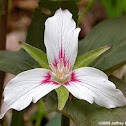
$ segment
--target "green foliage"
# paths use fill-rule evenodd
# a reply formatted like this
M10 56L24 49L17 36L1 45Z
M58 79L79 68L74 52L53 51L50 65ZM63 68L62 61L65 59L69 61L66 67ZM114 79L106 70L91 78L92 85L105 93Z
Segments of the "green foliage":
M100 1L104 6L107 11L109 17L111 18L120 16L124 14L126 14L126 0L100 0Z
M41 124L43 120L44 117L47 116L48 113L45 109L45 105L43 101L41 99L37 105L38 110L37 108L37 110L31 117L28 121L28 122L32 122L35 123L34 126L41 126Z
M48 111L57 111L67 116L73 120L75 122L76 126L98 126L101 121L120 121L122 122L123 121L125 122L126 117L125 116L126 111L126 107L113 109L107 109L99 106L95 104L91 104L86 102L87 101L81 100L73 99L70 101L68 101L65 107L62 111L57 110L57 100L56 93L54 92L52 93L50 93L47 98L45 104L47 105L45 105ZM110 80L114 82L116 84L117 88L121 89L121 90L124 94L126 97L126 83L114 77L110 77Z
M13 113L12 117L11 124L10 126L24 126L24 120L23 116L24 112L22 111L23 112L18 112L14 110Z
M126 60L126 55L125 57L126 51L126 25L125 20L126 22L126 16L120 16L122 17L111 19L105 20L105 21L101 23L94 27L90 33L85 37L85 39L79 42L79 55L84 53L90 50L95 49L108 44L112 46L111 49L97 59L92 65L97 68L109 72L109 73L110 75L113 69L114 70L116 70L117 67L118 69L117 65L124 65L124 64ZM111 70L111 72L108 71L110 70L108 69L112 69ZM115 67L115 69L114 69L114 65Z
M64 86L60 86L60 87L56 89L57 94L58 98L58 109L61 110L63 109L67 101L69 96L69 92Z
M45 125L48 126L60 126L61 124L61 114L58 113L54 116L56 117L54 117Z
M101 47L97 49L92 50L77 57L75 64L73 69L76 69L82 67L88 66L98 57L103 53L109 49L110 49L110 45L106 45L108 46Z
M118 69L125 65L126 65L126 61L122 62L110 68L105 70L105 73L107 73L107 75L111 75L112 73L113 72Z
M35 117L36 117L36 122L35 126L40 126L41 124L41 122L44 116L46 116L47 113L45 111L45 105L43 101L41 101L43 100L39 101L39 105L38 110Z
M26 51L21 50L18 52L2 51L0 51L0 70L4 71L8 73L11 73L16 75L21 72L32 69L37 67L41 67L25 52Z
M62 117L61 126L70 126L70 118L69 118L66 116L62 114Z
M42 67L49 69L49 66L46 54L45 55L45 51L44 53L43 51L32 46L28 44L23 42L19 42L22 48L28 52L30 56L34 58L40 65Z

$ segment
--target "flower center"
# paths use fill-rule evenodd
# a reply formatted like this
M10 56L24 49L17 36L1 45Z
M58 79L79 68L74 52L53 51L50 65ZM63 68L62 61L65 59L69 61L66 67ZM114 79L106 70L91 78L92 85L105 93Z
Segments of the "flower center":
M71 71L70 63L68 63L64 64L64 62L62 58L60 59L59 60L56 67L52 64L50 64L50 67L52 71L51 70L51 74L54 80L60 82L58 83L63 83L69 80L70 79L70 75Z

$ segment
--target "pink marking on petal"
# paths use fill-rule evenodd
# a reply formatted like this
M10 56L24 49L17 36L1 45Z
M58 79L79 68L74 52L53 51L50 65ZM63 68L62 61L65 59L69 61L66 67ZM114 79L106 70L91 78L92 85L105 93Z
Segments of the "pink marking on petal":
M76 76L77 75L73 72L72 71L71 77L71 81L74 81L75 82L79 81Z
M58 65L57 59L55 57L53 64L54 67L57 68L57 63Z
M66 66L67 63L65 53L65 48L63 51L62 44L59 52L59 59L63 59L64 66Z
M73 73L72 71L70 80L64 83L64 85L70 85L70 82L80 82L79 78L78 80L76 75L74 71Z
M41 82L44 83L48 83L49 82L51 78L51 74L50 73L46 73L48 74L44 77L45 79Z
M55 68L57 68L57 64L59 63L59 59L60 61L62 58L64 66L64 68L67 64L68 62L69 64L69 59L66 59L65 50L64 48L63 50L62 43L59 51L59 54L57 59L55 56L53 63L52 63Z
M44 79L42 82L41 80L41 84L53 84L58 85L58 83L54 81L51 80L51 74L49 73L48 72Z

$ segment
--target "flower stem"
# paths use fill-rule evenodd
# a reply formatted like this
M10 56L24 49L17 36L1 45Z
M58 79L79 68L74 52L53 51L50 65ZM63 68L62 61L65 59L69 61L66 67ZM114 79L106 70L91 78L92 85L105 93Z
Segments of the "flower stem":
M69 126L70 124L70 119L67 117L63 115L62 114L61 126Z

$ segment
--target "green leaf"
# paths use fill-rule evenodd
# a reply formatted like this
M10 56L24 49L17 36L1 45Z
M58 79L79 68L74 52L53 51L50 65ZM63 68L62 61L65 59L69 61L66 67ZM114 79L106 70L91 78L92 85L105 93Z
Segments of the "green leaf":
M32 46L28 44L23 42L19 42L19 43L23 49L27 51L30 55L31 56L38 62L41 67L49 69L49 67L47 57L45 53L44 51L43 53L43 51Z
M97 49L92 50L77 57L75 64L73 69L76 69L82 67L89 66L96 58L109 49L110 49L110 46L108 45Z
M69 92L64 86L60 86L60 87L56 89L57 94L58 98L58 109L61 110L63 109L67 101L69 96Z
M95 49L99 47L101 47L108 44L112 46L111 50L110 50L98 58L92 65L93 66L104 71L109 69L115 66L116 65L121 64L121 63L126 61L126 55L125 57L126 51L126 25L125 20L126 22L126 16L122 16L122 17L110 19L106 20L94 27L90 33L85 37L85 39L80 41L79 44L79 55L84 53L90 50Z
M114 66L110 68L105 70L105 72L108 76L111 75L112 72L120 68L126 64L126 61L122 62L121 63Z
M99 126L99 122L106 121L116 122L117 121L125 122L126 121L126 117L125 115L126 111L126 107L122 107L113 109L107 109L103 107L101 107L95 104L91 104L83 100L79 100L75 98L70 101L68 101L65 107L62 111L57 110L57 100L56 93L54 92L52 93L50 93L46 99L45 105L47 109L47 110L51 111L55 111L60 112L60 113L65 115L70 118L75 122L76 126ZM122 81L121 80L114 77L110 77L110 80L114 82L116 85L116 87L120 89L126 97L126 83Z
M11 125L9 126L24 126L24 117L23 119L24 112L23 111L19 112L18 112L14 110L13 111L12 120L11 121Z
M70 126L70 118L66 117L68 116L62 115L61 124L61 126Z
M110 0L106 2L106 0L101 0L100 2L103 4L107 12L108 17L112 18L115 17L116 17L126 14L126 7L125 9L126 5L126 1L125 0L121 0L121 3L120 0Z
M47 126L61 126L61 116L58 112L46 125Z
M18 52L2 51L0 51L0 70L4 71L8 73L11 73L16 75L21 72L32 69L38 67L40 67L35 60L30 57L24 50L21 50Z
M40 126L41 124L41 122L45 115L46 117L47 113L45 111L45 105L43 101L41 101L43 100L39 101L39 105L38 110L35 116L36 122L35 126Z

